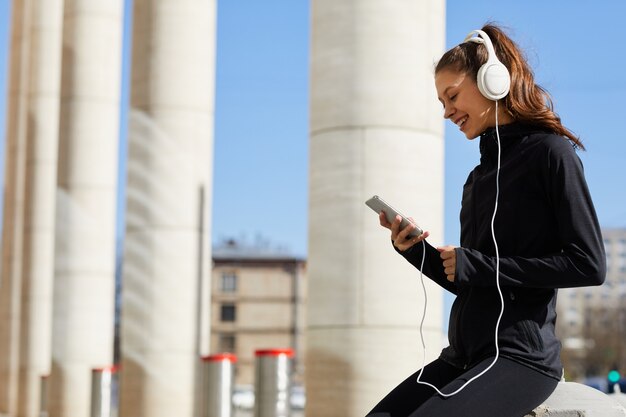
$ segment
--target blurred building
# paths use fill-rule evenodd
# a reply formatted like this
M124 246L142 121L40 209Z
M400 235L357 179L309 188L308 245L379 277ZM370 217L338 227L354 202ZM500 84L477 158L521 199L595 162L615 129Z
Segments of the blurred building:
M559 315L558 328L559 335L563 343L563 355L566 369L572 373L581 377L585 374L604 372L604 367L619 364L626 367L626 342L622 342L626 337L626 296L626 228L615 228L611 229L603 229L604 244L607 258L607 274L605 283L598 287L567 288L560 291L557 306ZM605 365L601 365L602 360L606 361Z
M236 374L235 381L237 385L252 385L254 381L254 362L256 350L272 348L292 348L295 352L294 363L294 383L302 383L304 359L304 338L306 291L306 262L303 258L289 254L286 250L269 247L266 243L258 242L251 244L235 240L226 240L213 248L211 328L211 352L231 352L237 354Z

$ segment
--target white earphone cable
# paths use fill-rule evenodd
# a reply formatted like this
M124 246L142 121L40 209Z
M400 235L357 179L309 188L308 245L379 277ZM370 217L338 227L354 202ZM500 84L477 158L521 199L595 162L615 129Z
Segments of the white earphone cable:
M494 225L498 207L499 191L499 179L501 163L501 146L498 125L498 100L495 100L495 114L496 126L495 126L498 149L497 158L496 183L496 192L494 209L491 221L491 232L496 254L496 283L501 304L501 310L496 323L494 336L495 342L496 354L491 364L484 370L467 381L459 388L451 393L443 393L438 388L431 384L420 380L422 374L426 363L426 349L423 332L423 324L425 319L427 304L427 295L422 273L425 257L425 244L422 240L422 259L420 269L420 279L424 295L424 305L422 317L420 324L420 334L423 351L423 359L421 368L416 380L417 383L431 387L440 395L444 397L450 397L458 393L462 390L469 384L483 375L494 366L499 357L498 333L500 324L504 311L504 301L499 278L500 261L498 244L496 238Z

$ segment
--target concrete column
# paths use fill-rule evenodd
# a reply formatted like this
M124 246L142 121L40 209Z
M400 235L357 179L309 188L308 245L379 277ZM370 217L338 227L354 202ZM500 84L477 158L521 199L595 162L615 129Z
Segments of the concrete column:
M211 200L211 190L216 0L134 0L131 111L129 120L127 198L122 300L122 359L120 416L191 417L198 410L195 395L198 384L199 356L208 354L208 299L210 268L209 225Z
M123 1L66 0L64 6L60 122L59 133L55 255L55 274L53 290L53 315L52 364L49 385L49 412L51 417L88 417L90 409L91 368L108 367L113 359L115 232L119 129Z
M22 275L24 215L26 172L26 137L28 84L30 36L31 0L14 0L12 6L12 24L9 61L10 65L8 88L6 144L6 161L2 239L2 254L0 282L0 414L15 415L17 407L18 378L20 346L19 341Z
M20 331L20 365L18 391L18 417L39 417L41 375L46 375L50 372L52 312L52 282L54 267L54 227L60 87L62 18L63 0L33 0L32 15L30 31L31 40L30 51L30 66L26 140L27 144L23 244L22 293Z
M310 151L309 284L306 382L307 392L307 415L331 417L361 417L387 392L421 365L422 353L419 332L419 323L424 303L418 272L392 249L388 232L379 226L377 216L363 202L376 193L431 232L430 243L443 243L443 118L434 87L434 63L444 49L445 2L441 0L402 0L391 2L376 0L313 0L312 5ZM439 355L442 343L442 291L428 282L428 309L424 329L429 360Z

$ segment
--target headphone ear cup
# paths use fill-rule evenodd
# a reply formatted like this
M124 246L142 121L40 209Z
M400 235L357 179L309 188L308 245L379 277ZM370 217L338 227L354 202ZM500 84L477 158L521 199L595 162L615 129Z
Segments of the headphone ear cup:
M490 100L498 100L505 97L509 93L510 87L510 76L508 70L501 62L490 60L479 68L477 76L477 85L481 93Z

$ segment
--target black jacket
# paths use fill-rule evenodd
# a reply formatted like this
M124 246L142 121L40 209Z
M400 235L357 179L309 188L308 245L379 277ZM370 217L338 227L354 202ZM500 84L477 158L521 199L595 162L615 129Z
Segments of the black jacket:
M501 146L500 194L494 226L499 250L500 282L505 304L498 335L500 355L522 363L558 379L561 377L560 344L555 334L557 288L602 285L606 271L606 261L600 229L585 179L581 162L567 139L521 123L499 126ZM496 286L496 254L491 232L491 222L495 203L497 158L498 150L495 129L490 127L480 138L481 162L470 174L464 186L460 217L461 227L461 247L456 248L456 272L454 284L447 281L438 251L427 243L423 273L457 296L451 311L449 329L450 346L443 350L441 358L457 367L468 368L495 354L494 332L501 305ZM419 269L423 249L421 243L400 254Z

